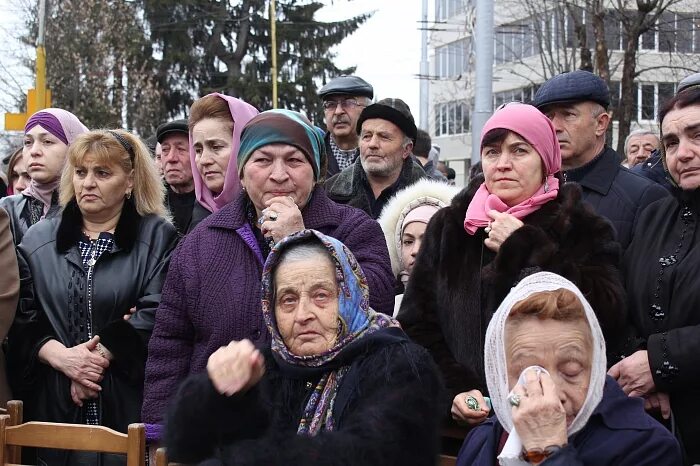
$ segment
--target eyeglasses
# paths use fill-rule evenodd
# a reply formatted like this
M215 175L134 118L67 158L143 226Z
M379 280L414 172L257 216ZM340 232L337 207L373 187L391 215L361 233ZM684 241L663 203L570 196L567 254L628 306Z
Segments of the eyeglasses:
M328 100L323 102L323 107L325 111L335 111L339 104L343 110L351 109L357 107L365 107L365 105L361 104L358 100L354 99L341 99L339 100Z

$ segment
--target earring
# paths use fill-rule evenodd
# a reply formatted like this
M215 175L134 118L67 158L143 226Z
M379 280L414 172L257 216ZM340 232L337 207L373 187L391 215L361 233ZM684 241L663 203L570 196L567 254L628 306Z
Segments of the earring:
M549 187L547 178L545 178L544 185L544 191L546 194L549 190Z
M126 199L131 199L132 193L129 191L130 192L126 192L125 197L126 195Z

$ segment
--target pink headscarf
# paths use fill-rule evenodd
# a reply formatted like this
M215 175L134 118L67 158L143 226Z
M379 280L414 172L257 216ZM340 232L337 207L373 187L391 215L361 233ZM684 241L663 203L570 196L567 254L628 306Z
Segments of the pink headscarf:
M75 115L65 110L57 108L47 108L37 112L30 117L25 126L25 134L35 126L40 125L43 120L48 122L43 128L61 140L69 145L80 135L89 131ZM60 181L60 176L55 180L48 183L39 183L32 179L29 185L22 193L25 196L34 198L41 201L44 205L44 214L45 216L51 206L51 201L53 193L58 188ZM61 127L55 127L54 122L54 118Z
M189 135L189 141L190 158L197 201L211 212L216 212L236 197L241 188L237 167L237 159L240 143L240 136L243 129L252 118L259 113L256 108L239 99L219 93L210 94L217 96L227 101L234 124L231 154L225 176L224 186L221 193L215 197L213 193L207 188L196 165L192 134L191 129Z
M505 129L515 132L525 139L539 154L545 167L546 177L545 181L538 191L529 198L514 206L509 207L500 199L488 191L485 182L480 186L468 207L464 224L465 231L473 236L478 228L487 226L492 219L488 216L488 212L492 210L513 215L519 219L523 219L549 201L555 198L558 194L559 182L553 175L561 170L561 154L555 130L550 120L533 106L514 102L495 112L486 123L481 133L481 141L489 131L496 129Z

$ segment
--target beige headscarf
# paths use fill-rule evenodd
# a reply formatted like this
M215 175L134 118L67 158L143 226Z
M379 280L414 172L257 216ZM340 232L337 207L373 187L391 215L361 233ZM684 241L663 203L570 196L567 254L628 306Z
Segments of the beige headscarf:
M513 426L512 407L508 401L508 396L510 391L505 350L505 325L510 312L515 304L538 292L566 289L574 293L582 303L591 331L593 343L593 354L590 381L586 398L579 412L567 430L569 437L584 428L591 415L602 399L606 373L606 351L604 338L599 324L591 306L578 288L568 280L551 272L540 272L527 277L511 290L493 316L487 329L484 349L485 359L485 373L488 390L496 415L501 425L510 435L498 459L502 466L525 466L529 464L519 459L522 448L522 443Z

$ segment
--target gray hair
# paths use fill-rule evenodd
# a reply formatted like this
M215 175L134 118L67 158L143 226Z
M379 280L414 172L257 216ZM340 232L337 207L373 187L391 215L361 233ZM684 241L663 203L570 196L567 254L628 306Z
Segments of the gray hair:
M651 135L655 137L657 141L657 146L660 145L660 140L658 135L654 131L642 129L631 131L625 140L624 145L624 152L626 157L629 147L629 143L631 138L635 136Z

